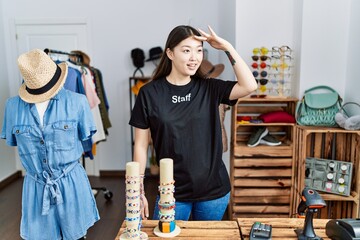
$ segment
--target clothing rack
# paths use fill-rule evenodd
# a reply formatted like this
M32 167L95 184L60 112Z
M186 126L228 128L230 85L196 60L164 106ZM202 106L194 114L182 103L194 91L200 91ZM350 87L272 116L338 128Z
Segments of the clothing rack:
M47 55L52 54L57 54L66 55L74 57L76 57L76 62L82 63L83 61L83 56L81 54L75 53L70 53L62 51L61 51L47 48L45 49L44 50L44 51Z
M57 54L66 55L74 57L76 57L76 62L79 63L83 63L83 57L81 54L75 53L70 53L62 51L47 48L43 50L47 55L52 54ZM107 200L109 200L113 197L113 193L110 191L104 186L102 187L91 187L94 193L95 197L96 197L99 191L103 191L104 198ZM86 160L84 155L82 155L82 164L84 168L85 170L86 168L85 163L86 161L84 160Z
M51 53L60 54L66 55L81 56L78 54L65 52L63 51L55 50L46 48L45 50L44 48L44 52L47 54Z

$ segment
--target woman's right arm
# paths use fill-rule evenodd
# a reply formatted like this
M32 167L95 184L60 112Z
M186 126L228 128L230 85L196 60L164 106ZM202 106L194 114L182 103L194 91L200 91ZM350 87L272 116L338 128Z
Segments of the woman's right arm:
M145 172L146 167L148 150L149 142L149 129L145 129L135 128L135 134L134 153L134 160L135 162L139 162L140 166L140 174L144 174Z
M140 175L144 177L148 155L149 137L149 129L145 129L135 128L135 132L134 153L134 157L133 161L135 162L139 162L140 168ZM141 189L140 196L142 205L141 208L141 215L143 219L147 219L148 216L149 218L149 212L147 198L146 200L143 181L143 177L140 179L141 183L140 191Z

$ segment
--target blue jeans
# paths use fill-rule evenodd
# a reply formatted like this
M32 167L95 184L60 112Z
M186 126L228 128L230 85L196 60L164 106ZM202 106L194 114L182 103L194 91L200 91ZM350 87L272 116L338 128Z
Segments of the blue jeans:
M176 201L175 214L175 220L185 220L185 221L189 220L191 214L193 220L211 220L218 221L222 220L224 214L229 201L230 196L230 192L224 196L217 199L206 201L182 202ZM158 205L159 197L158 195L155 202L155 206L154 211L153 220L159 220L159 210Z

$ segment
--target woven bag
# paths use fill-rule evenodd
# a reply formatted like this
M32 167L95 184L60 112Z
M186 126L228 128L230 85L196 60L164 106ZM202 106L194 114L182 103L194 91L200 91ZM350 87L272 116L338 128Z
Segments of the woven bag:
M304 95L301 101L297 102L296 115L296 120L299 125L312 126L319 126L334 127L338 125L335 120L335 116L338 112L341 107L342 99L336 91L330 87L326 86L316 86L305 91ZM327 91L324 93L313 93L313 91L322 89Z

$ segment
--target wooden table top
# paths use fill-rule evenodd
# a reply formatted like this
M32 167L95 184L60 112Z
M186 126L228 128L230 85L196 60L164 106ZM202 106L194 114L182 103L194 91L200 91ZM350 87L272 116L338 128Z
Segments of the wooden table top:
M294 230L297 229L303 229L304 219L296 218L238 218L237 221L239 225L240 229L245 240L249 240L249 234L253 223L257 221L262 223L271 224L272 226L272 239L274 240L279 239L283 240L290 239L290 240L297 239L297 236ZM313 222L315 234L321 237L325 240L329 240L325 232L326 223L330 220L326 219L314 219Z
M177 225L181 228L181 233L177 236L171 239L179 240L180 239L203 240L207 239L212 240L222 240L226 239L233 240L241 240L240 231L245 240L248 240L250 231L253 224L255 221L272 225L272 239L275 240L293 240L298 238L294 230L297 229L303 229L304 219L294 218L239 218L235 221L176 221ZM153 239L161 239L165 240L170 238L162 238L155 235L153 231L158 224L158 220L143 220L141 231L147 233L150 240ZM315 233L325 240L331 240L326 236L325 229L326 223L330 220L326 219L314 219L313 222ZM119 240L125 228L125 221L124 221L115 239L115 240Z
M226 239L233 240L240 240L240 231L238 225L236 221L183 221L177 220L175 224L180 227L181 231L179 235L170 239L181 239L202 240L222 240ZM142 220L142 226L141 231L142 231L148 234L149 239L168 239L170 238L163 238L156 236L153 232L154 228L157 226L158 222L157 220ZM123 223L115 239L115 240L119 240L120 236L123 232L125 228L125 221Z

